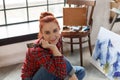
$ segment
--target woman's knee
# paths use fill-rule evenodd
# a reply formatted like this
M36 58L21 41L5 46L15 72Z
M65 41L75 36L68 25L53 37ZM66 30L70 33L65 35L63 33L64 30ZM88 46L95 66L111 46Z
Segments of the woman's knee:
M82 67L82 68L79 72L78 70L79 74L82 74L81 77L84 78L86 73L85 70L86 69Z
M78 80L82 80L85 76L86 72L85 74L85 68L80 66L74 66L76 76L78 77Z

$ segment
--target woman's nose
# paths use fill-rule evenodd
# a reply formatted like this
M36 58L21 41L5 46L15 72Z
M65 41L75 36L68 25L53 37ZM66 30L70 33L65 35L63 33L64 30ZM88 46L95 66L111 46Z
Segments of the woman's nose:
M50 38L53 39L55 39L55 35L57 34L51 34Z

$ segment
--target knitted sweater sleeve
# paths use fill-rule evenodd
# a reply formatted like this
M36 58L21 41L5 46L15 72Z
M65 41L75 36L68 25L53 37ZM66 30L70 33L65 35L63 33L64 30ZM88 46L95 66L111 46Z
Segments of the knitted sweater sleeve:
M30 49L28 49L28 51L26 53L26 57L24 63L22 67L22 73L21 71L22 75L21 73L22 80L32 80L32 78L35 72L35 68L36 69L34 65L35 65L35 62L33 61L35 61L31 54Z

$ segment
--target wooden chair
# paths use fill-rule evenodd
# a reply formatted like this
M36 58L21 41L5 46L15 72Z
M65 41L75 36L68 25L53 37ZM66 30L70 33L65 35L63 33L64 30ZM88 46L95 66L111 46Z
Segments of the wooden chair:
M66 3L70 6L68 7L63 8L63 25L66 27L63 27L63 31L61 32L63 40L63 42L70 43L71 45L71 52L73 52L73 44L79 44L80 50L80 59L81 63L80 61L81 67L83 64L83 58L82 47L82 43L88 42L89 45L90 55L92 55L92 49L91 45L90 34L92 27L92 21L93 23L92 17L95 4L96 1L91 0L93 1L87 0L89 1L85 0L67 0ZM70 38L70 42L68 42L64 41L64 38ZM73 41L73 38L78 38L79 40L79 42L77 42ZM83 38L86 37L88 38L87 41L83 41ZM87 26L87 29L89 30L84 31L85 26ZM76 29L75 25L76 27L77 25L77 30L74 30L75 27ZM74 5L74 7L70 7L73 5ZM63 46L62 48L62 53L63 51ZM84 25L84 29L83 27ZM78 28L79 27L81 28Z
M118 17L120 14L116 12L118 8L120 10L120 0L114 0L110 2L110 11L111 9L110 14L109 22L110 24L110 29L111 31L113 27L116 22L120 22L120 17ZM120 12L120 11L119 11L119 12Z

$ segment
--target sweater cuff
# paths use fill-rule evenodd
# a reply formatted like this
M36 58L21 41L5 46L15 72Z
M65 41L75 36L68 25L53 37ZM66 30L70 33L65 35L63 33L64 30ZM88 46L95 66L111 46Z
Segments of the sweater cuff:
M63 56L54 56L54 60L57 62L61 62L63 60Z

